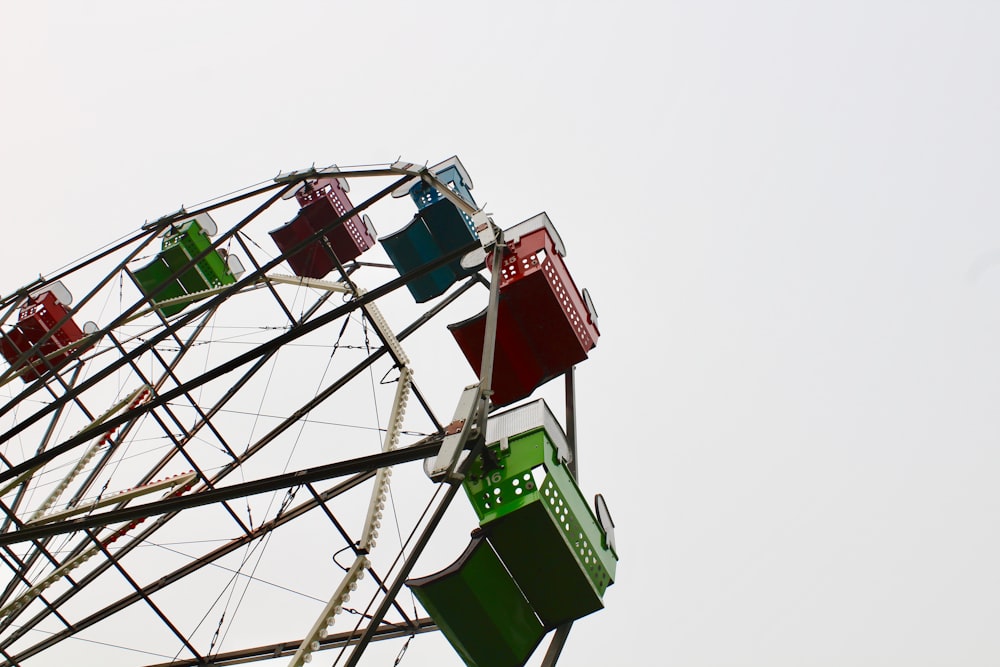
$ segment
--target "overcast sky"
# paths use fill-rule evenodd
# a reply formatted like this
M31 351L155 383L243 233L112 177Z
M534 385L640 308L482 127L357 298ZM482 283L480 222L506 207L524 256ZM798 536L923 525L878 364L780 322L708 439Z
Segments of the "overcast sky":
M1000 660L1000 489L1000 427L1000 227L1000 123L1000 6L988 1L526 2L483 3L319 2L0 2L0 198L3 202L0 290L4 294L163 213L308 165L439 161L457 153L473 176L478 199L507 227L545 209L567 243L569 269L597 302L602 338L578 374L580 477L585 493L604 492L616 522L621 563L603 611L577 623L560 665L654 664L691 666L990 665ZM413 664L461 664L444 643L417 637ZM455 377L455 398L469 376Z

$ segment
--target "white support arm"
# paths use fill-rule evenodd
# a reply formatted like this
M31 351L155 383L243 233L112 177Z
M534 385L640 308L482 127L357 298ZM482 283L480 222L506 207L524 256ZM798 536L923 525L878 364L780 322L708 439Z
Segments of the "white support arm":
M152 482L119 492L83 505L51 513L29 520L26 525L50 523L56 521L67 519L80 514L84 514L106 506L130 501L136 498L163 490L168 490L180 486L184 487L194 482L198 475L193 471L164 479Z

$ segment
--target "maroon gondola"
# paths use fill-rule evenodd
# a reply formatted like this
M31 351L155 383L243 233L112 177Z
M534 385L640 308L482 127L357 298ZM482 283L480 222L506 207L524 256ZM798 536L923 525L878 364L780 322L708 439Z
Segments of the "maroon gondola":
M295 195L301 207L295 218L281 227L270 232L271 238L283 253L334 222L354 208L347 195L346 181L336 178L324 178L301 187ZM323 241L329 244L329 248L342 264L353 260L375 244L375 232L367 218L356 214L286 259L294 272L299 277L323 278L336 266Z

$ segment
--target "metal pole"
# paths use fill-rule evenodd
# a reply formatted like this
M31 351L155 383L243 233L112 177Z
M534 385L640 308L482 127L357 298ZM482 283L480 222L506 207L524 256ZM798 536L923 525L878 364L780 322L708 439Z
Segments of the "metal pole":
M492 391L492 380L496 343L496 335L498 319L499 287L504 247L502 233L498 228L496 232L496 241L493 246L493 262L492 266L489 298L485 326L484 344L480 370L481 386L481 405L477 424L480 434L485 438L489 401Z
M262 646L232 651L212 655L203 662L188 659L156 664L146 667L223 667L292 656L304 639L298 639ZM438 627L430 617L417 618L409 625L384 625L375 634L372 641L401 638L423 633L437 631ZM357 641L360 636L357 631L348 631L331 635L324 639L318 640L322 651L348 645Z
M565 375L566 432L568 445L573 457L567 467L574 478L579 479L578 472L578 452L576 440L576 412L575 389L575 366L569 369ZM559 626L550 642L543 660L541 667L554 667L564 647L574 622L570 621Z
M572 457L568 466L569 470L575 479L579 482L578 463L578 452L576 438L576 408L575 385L575 365L564 374L565 382L565 398L566 412L565 416L567 441Z

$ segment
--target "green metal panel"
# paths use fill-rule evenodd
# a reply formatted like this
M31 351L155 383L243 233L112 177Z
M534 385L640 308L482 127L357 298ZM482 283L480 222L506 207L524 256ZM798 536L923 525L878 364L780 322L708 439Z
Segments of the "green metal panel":
M471 667L519 667L525 663L544 635L545 630L511 576L487 541L478 536L455 563L439 573L406 582L464 661Z
M148 294L166 282L168 278L196 256L211 246L211 241L195 218L172 230L164 237L161 250L156 259L133 273L143 291ZM213 250L161 292L153 299L156 303L232 283L236 280L230 271L225 260L219 252ZM197 298L187 302L168 305L160 308L161 313L166 317L181 311Z
M499 464L499 468L485 470L483 458L478 459L469 471L464 487L483 526L539 499L539 493L537 486L544 477L544 468L533 475L533 471L543 466L547 452L552 459L551 464L555 466L557 454L543 428L538 428L509 439L509 449L502 450L499 442L493 443L488 447Z
M595 537L570 511L563 495L555 496L556 490L549 478L542 487L556 503L563 499L563 505L551 505L545 501L538 501L491 523L487 531L490 541L546 628L552 628L603 608L602 597L613 576L615 561L608 551L602 548L599 534Z
M463 485L494 548L547 628L585 615L602 608L603 593L614 580L617 558L594 514L560 457L557 449L543 428L537 428L488 446L490 455L475 461Z
M166 282L173 271L159 256L145 266L132 272L143 292L149 294L155 289ZM164 301L168 299L184 296L186 292L179 282L174 281L155 296L154 302ZM177 304L177 305L160 308L163 315L167 317L183 309L186 304Z

